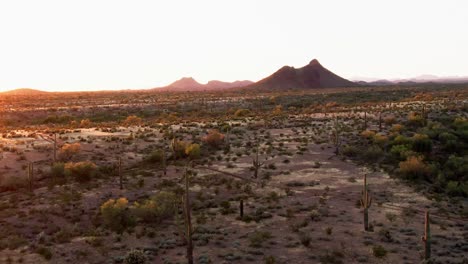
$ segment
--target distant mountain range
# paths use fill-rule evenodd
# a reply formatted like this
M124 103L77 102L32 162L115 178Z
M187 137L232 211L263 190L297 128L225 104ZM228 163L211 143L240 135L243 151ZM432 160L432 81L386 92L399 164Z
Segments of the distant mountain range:
M253 83L254 82L246 80L242 81L226 82L214 80L210 81L206 84L202 84L198 82L192 77L184 77L172 83L165 87L153 88L153 90L164 91L207 91L224 89L233 88L237 88L244 87Z
M425 84L435 83L442 84L457 84L468 83L468 76L462 77L458 76L446 77L441 77L433 75L423 75L415 77L404 79L386 79L364 78L354 78L356 83L363 85L380 85L378 86L385 85L404 85Z
M299 89L311 89L332 88L345 87L368 86L407 85L421 84L442 83L452 84L463 83L468 83L468 77L440 77L432 75L424 75L413 78L405 79L392 79L394 80L363 78L357 78L353 81L348 80L339 76L322 66L316 58L307 65L297 69L290 66L284 66L269 76L257 82L254 82L246 80L242 81L226 82L216 80L210 81L205 84L201 84L191 77L185 77L166 86L149 89L155 91L212 91L230 89L235 89L269 91L273 91ZM26 88L23 88L1 93L3 94L25 95L33 95L47 92Z
M323 88L346 87L352 87L358 85L335 74L322 66L318 60L314 59L307 65L301 68L296 69L296 68L288 66L283 67L271 75L257 82L244 88L267 90L279 90L302 89L316 89Z
M332 88L330 87L349 87L358 86L358 84L354 83L339 76L328 70L321 65L315 58L307 65L298 69L288 66L283 67L271 75L255 83L250 81L236 81L231 83L218 81L211 81L206 84L201 84L199 83L191 77L185 77L167 86L158 88L154 88L154 90L165 91L193 91L214 90L234 88L265 90L280 90L303 89Z
M35 89L27 88L20 88L16 89L7 91L1 92L1 94L10 95L39 95L48 93L48 92Z

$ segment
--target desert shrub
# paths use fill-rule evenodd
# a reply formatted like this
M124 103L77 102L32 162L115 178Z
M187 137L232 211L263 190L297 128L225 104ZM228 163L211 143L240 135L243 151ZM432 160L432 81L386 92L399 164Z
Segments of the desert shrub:
M92 123L89 119L84 119L80 121L80 127L82 128L86 128L91 127Z
M49 248L43 247L39 247L38 249L37 247L36 253L42 256L44 259L49 260L52 258L52 253Z
M397 135L393 141L393 144L410 144L411 142L412 141L408 138L402 135L398 135L398 137Z
M81 182L86 182L97 176L97 167L93 162L89 161L84 161L82 162L69 162L64 165L64 171L66 176L74 178L76 181Z
M306 233L301 232L299 235L300 240L302 244L306 247L308 247L310 245L311 239L310 235Z
M444 173L447 180L461 181L463 180L464 181L468 180L468 156L463 157L459 157L454 155L450 155L443 167L444 167Z
M223 144L225 135L214 129L212 130L210 130L203 140L206 144L214 148L218 148L219 146Z
M174 193L161 191L154 196L146 200L141 203L135 202L135 207L134 211L136 216L140 219L145 222L155 222L157 223L161 221L174 215L177 209L178 200L176 195Z
M262 244L266 241L272 238L271 233L266 231L256 231L250 235L249 238L250 246L253 247L262 247Z
M361 136L365 138L370 139L374 137L375 133L374 131L369 130L365 130L361 132Z
M372 137L374 143L383 146L381 145L385 145L388 141L388 137L386 135L379 133L378 133L374 135L373 138Z
M439 134L438 139L443 143L445 143L453 140L454 141L458 140L458 137L455 135L449 132L443 132Z
M331 252L327 251L327 252L325 255L319 256L320 263L325 264L342 264L344 255L342 252L335 250L334 250Z
M373 145L372 145L364 151L363 156L364 159L368 162L374 162L378 160L384 156L384 151L379 146Z
M412 151L410 146L408 145L393 145L390 150L390 152L396 159L401 160L405 160L410 156L414 156L416 153L413 151Z
M186 154L184 154L188 144L187 142L176 139L173 139L171 144L171 148L175 159L182 158L184 158Z
M125 255L124 262L126 264L143 264L146 262L147 258L144 252L140 250L136 250L134 249L130 251Z
M406 160L399 163L399 166L400 172L405 178L410 179L418 179L427 178L431 175L431 170L429 166L425 164L422 158L423 157L411 156L406 159Z
M238 109L235 113L234 115L237 117L245 117L250 115L251 113L249 109Z
M395 123L396 119L394 115L389 115L385 117L384 116L383 120L386 125L391 125Z
M187 146L185 150L185 154L191 159L196 159L200 157L201 153L201 149L199 144L194 143Z
M81 145L78 143L73 143L71 144L64 144L59 151L58 156L59 159L64 161L68 161L72 159L76 154L78 154L81 148Z
M408 125L415 127L420 127L424 126L425 122L424 118L419 114L414 112L410 112L408 115L407 121Z
M13 176L10 176L1 178L1 184L0 186L2 190L17 190L19 189L27 186L27 179L23 177Z
M149 162L150 163L161 163L163 160L164 155L163 150L153 150L146 158L145 156L145 161Z
M404 128L404 126L400 124L396 124L392 125L391 131L394 132L400 133Z
M65 164L60 162L56 162L58 163L54 163L51 167L50 172L51 177L58 178L63 178L65 175Z
M462 183L463 182L454 181L450 181L447 183L446 190L447 194L451 195L452 196L461 196L468 197L468 182Z
M132 116L129 116L125 119L123 123L125 124L123 125L130 126L137 126L141 125L142 121L142 119L134 115L130 115Z
M125 198L120 198L116 200L110 199L101 205L100 210L104 223L107 227L114 231L121 233L130 227L134 226L134 221L130 213L128 205L128 200Z
M359 151L358 151L357 147L356 147L349 145L345 145L342 150L342 154L349 157L353 157L357 155Z
M412 149L417 152L422 153L430 153L432 149L432 142L427 135L423 134L415 134L412 138Z
M267 264L275 264L276 262L275 257L273 256L265 256L264 259L264 263Z
M378 258L382 258L386 256L387 255L387 251L383 246L379 245L376 245L372 247L372 251L374 256Z

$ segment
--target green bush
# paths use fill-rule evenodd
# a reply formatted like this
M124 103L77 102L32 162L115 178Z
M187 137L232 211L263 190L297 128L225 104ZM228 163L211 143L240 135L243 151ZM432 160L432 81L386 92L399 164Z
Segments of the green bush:
M69 162L65 164L64 169L65 174L67 177L71 177L75 179L77 181L82 183L90 180L96 176L97 176L97 171L98 173L97 167L93 162L87 161L83 161L85 162Z
M382 258L386 256L387 255L387 251L383 246L379 245L375 245L374 247L373 245L372 251L374 256L378 258Z
M135 202L135 207L134 212L137 217L141 220L145 222L154 222L158 223L165 219L175 215L177 209L178 201L178 197L174 193L161 191L154 196L147 200L141 203Z
M272 238L271 233L266 231L256 231L249 236L250 246L253 247L261 247L263 243L264 242Z
M443 171L447 180L461 181L465 181L468 180L468 156L463 157L459 157L451 154L444 165L444 169Z
M124 263L127 264L143 264L146 262L147 258L144 252L140 250L136 250L134 249L127 253L124 259Z
M384 151L379 146L373 145L372 144L363 154L363 158L368 162L375 162L377 161L384 156Z
M201 153L201 149L199 144L194 143L187 146L185 150L185 154L191 159L196 159L200 157Z
M177 159L186 157L185 151L187 147L188 143L187 142L176 139L173 139L172 143L171 144L171 149L173 153L174 159Z
M412 157L408 157L405 161L399 163L399 168L402 175L404 177L411 180L422 179L428 179L431 174L431 169L428 165L424 163L423 159L420 157L410 156Z
M52 165L50 172L51 177L58 178L63 178L65 175L65 164L60 162L57 162Z
M112 230L121 233L130 227L134 226L134 221L129 211L128 204L128 200L125 198L120 198L116 200L111 199L101 205L100 210L105 225Z
M430 153L432 149L432 142L427 135L423 134L415 134L412 138L412 149L417 152L422 153Z
M146 161L150 163L159 163L163 162L164 154L163 150L154 150L145 158L145 162Z
M36 251L37 254L41 255L44 259L49 260L52 258L52 253L49 248L43 247L39 247Z
M408 158L410 156L414 156L415 154L415 152L411 150L411 146L407 145L393 145L390 150L390 152L396 159L400 160L404 160Z

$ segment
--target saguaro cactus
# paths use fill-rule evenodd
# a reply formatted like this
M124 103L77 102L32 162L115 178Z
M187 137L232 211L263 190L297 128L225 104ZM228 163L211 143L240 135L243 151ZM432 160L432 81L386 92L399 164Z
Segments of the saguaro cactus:
M244 206L243 199L240 199L239 210L240 208L240 217L242 220L244 213Z
M177 148L176 150L177 146L176 148L177 144L177 140L176 137L174 137L171 142L171 143L170 147L173 153L174 159L177 159Z
M421 237L422 240L424 244L424 259L426 260L430 259L431 255L431 241L430 224L430 220L429 213L427 210L425 213L425 233L423 237Z
M254 178L257 178L258 176L259 169L266 163L264 162L260 162L259 159L259 147L257 144L256 151L255 157L254 157L252 162L254 170Z
M188 169L188 165L185 171L185 186L184 213L185 236L187 249L186 250L186 255L188 264L193 264L193 249L192 234L191 213L190 201L189 190L189 173Z
M31 192L33 191L34 175L34 167L33 162L30 162L28 165L28 175L29 191Z
M122 167L121 169L122 165L122 161L120 156L118 159L118 172L119 180L120 190L123 190L123 182Z
M379 112L379 131L382 131L382 112Z
M365 231L369 231L368 216L368 210L371 205L372 201L372 198L369 193L367 186L367 174L365 174L364 177L364 182L362 194L360 201L361 201L361 205L363 206L364 210L364 227Z
M365 110L364 115L364 130L368 129L367 128L367 113Z
M339 153L339 149L341 144L340 131L340 125L338 121L338 117L336 116L335 115L334 127L333 142L335 146L335 154L338 155Z
M162 150L162 159L163 173L165 177L167 174L167 162L166 151L164 147Z
M57 150L57 137L55 132L54 135L54 140L53 153L53 157L54 163L56 162L57 158L56 154Z

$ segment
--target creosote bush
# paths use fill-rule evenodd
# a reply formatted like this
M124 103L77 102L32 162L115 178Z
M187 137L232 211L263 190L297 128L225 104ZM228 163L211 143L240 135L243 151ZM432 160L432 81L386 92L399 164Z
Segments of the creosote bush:
M223 144L225 135L214 129L212 130L210 130L207 135L203 138L203 141L208 145L214 148L217 148Z
M422 157L413 156L409 156L406 160L399 163L399 167L400 171L405 178L414 180L416 179L420 179L427 178L431 174L431 170L429 166L425 164Z
M80 143L73 143L71 144L64 144L59 151L58 156L59 159L63 161L68 161L72 159L76 154L78 154L81 148L81 147Z
M129 210L128 204L128 200L122 197L116 200L115 199L111 199L102 204L100 208L100 212L102 216L105 225L110 229L119 233L121 233L128 228L133 226L135 222Z
M134 205L135 206L134 211L135 215L140 219L145 222L154 222L158 223L167 218L174 216L177 209L178 200L176 195L174 193L162 191L158 193L154 196L149 199L142 202L141 203L135 202Z
M201 148L199 144L194 143L187 146L185 150L185 154L191 159L196 159L200 157L201 153Z
M98 173L97 167L93 162L89 161L85 161L81 162L69 162L64 165L64 172L67 177L71 177L75 179L76 181L81 182L81 183L90 181L93 178L97 176L97 171Z
M147 258L144 252L140 250L138 250L134 249L130 251L125 255L124 262L126 264L143 264L146 262Z

